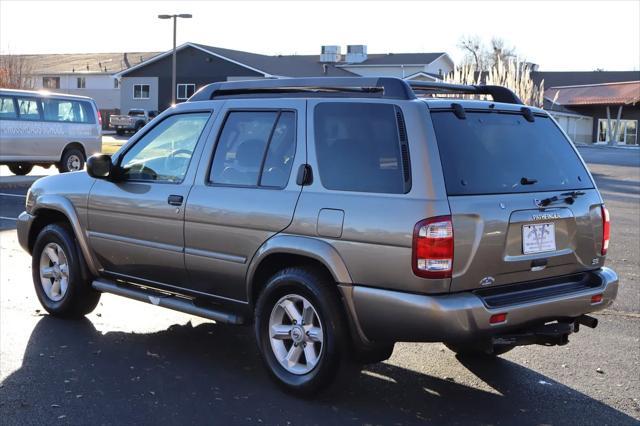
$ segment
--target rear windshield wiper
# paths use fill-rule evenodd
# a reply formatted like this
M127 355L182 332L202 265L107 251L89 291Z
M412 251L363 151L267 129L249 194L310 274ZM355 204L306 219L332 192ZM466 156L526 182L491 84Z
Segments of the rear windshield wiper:
M539 206L543 207L547 206L556 201L559 201L564 196L564 201L568 204L573 204L576 198L586 193L582 191L571 191L560 194L560 197L556 196L546 198L540 201Z
M522 177L520 181L520 184L523 185L532 185L538 182L536 179L530 179L526 177Z

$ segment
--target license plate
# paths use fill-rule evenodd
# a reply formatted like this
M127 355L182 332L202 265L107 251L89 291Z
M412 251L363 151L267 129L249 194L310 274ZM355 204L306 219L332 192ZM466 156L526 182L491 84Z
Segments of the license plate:
M522 230L523 252L525 254L537 253L557 250L556 249L555 234L555 227L554 223L539 223L535 224L531 224L523 225Z

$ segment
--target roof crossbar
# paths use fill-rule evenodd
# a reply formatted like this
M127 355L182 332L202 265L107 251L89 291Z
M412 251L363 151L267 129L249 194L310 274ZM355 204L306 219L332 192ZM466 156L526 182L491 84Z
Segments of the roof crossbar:
M290 78L251 80L212 83L202 88L189 99L189 101L199 101L233 97L245 97L253 95L272 95L294 93L325 94L339 93L354 94L373 94L386 99L409 100L416 99L415 92L423 92L431 94L490 95L494 101L516 104L522 104L521 100L510 90L501 86L475 85L476 86L434 82L428 82L406 81L398 78L386 77L310 77L308 78Z

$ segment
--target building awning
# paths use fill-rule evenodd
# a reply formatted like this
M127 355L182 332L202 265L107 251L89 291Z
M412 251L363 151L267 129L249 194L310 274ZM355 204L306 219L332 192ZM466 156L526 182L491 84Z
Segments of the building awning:
M562 106L599 105L632 105L640 103L640 81L625 82L587 85L554 87L545 90L545 98L549 101Z

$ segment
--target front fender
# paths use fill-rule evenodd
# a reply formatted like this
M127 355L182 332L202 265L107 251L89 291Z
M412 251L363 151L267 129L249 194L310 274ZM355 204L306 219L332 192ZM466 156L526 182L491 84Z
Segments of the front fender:
M331 273L335 281L339 284L353 284L352 280L345 264L338 252L328 243L318 239L300 236L283 234L279 234L266 241L258 250L251 261L247 271L246 282L247 294L251 295L253 290L252 285L255 273L262 261L272 254L290 254L304 256L321 262Z
M76 210L71 201L63 196L54 194L42 194L36 198L35 204L31 210L33 216L37 216L39 211L47 209L57 211L65 215L69 222L75 235L76 239L91 273L97 276L99 269L91 252L88 242L88 235L82 227Z

